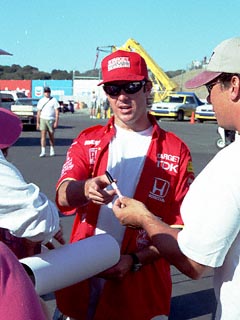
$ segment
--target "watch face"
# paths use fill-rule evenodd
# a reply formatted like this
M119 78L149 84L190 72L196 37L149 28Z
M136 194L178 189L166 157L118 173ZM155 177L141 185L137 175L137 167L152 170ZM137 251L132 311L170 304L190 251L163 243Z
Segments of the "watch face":
M132 267L132 271L135 272L139 271L141 269L142 265L141 263L136 263L138 264L134 264Z

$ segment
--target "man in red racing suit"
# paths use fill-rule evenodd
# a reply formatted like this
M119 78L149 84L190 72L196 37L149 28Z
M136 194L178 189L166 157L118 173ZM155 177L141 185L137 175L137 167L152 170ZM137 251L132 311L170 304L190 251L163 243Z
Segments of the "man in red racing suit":
M120 277L103 277L105 280L91 319L98 320L149 320L158 315L168 315L170 310L171 290L172 286L169 263L160 257L143 230L126 227L123 232L123 236L120 242L121 250L121 259L125 258L125 268ZM152 129L149 142L142 166L139 171L133 197L145 203L148 209L169 225L182 225L182 220L180 214L180 207L183 199L194 177L190 152L185 143L175 135L160 128L154 117L146 112L146 120ZM72 230L70 242L74 242L95 235L98 228L100 211L102 207L106 205L106 200L100 206L96 196L91 199L90 191L81 205L77 205L74 200L70 200L68 193L71 192L71 183L86 182L84 189L89 182L101 180L102 189L108 185L105 171L109 169L109 158L113 157L111 153L111 144L116 137L118 130L115 125L119 123L119 117L115 113L105 126L97 125L82 131L74 141L68 151L66 160L63 166L61 176L57 184L56 202L61 212L67 215L75 213L75 219ZM88 279L82 282L56 292L57 305L62 313L76 319L89 319L89 301L92 296L92 279ZM117 180L120 184L120 189L124 195L125 185L131 184L131 171L124 184ZM131 257L133 253L140 262L141 268L134 269L135 259ZM65 183L67 183L63 200L60 192ZM80 187L73 198L81 194ZM115 105L108 94L111 106ZM139 93L131 94L131 99ZM92 278L100 278L102 274L98 276Z

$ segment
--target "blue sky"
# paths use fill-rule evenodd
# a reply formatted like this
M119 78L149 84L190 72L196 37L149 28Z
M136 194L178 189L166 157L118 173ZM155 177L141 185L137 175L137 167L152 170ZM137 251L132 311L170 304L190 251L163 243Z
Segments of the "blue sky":
M96 48L111 45L122 46L130 37L138 41L147 52L164 71L184 69L194 60L202 60L204 56L209 57L214 47L224 39L240 35L240 1L206 0L185 0L180 1L174 0L169 1L155 0L142 1L138 0L123 0L119 1L103 0L26 0L22 1L16 0L1 0L0 34L1 34L0 48L12 53L14 56L0 56L0 65L7 65L17 64L22 66L29 65L36 67L40 70L49 72L55 69L71 71L76 70L83 72L94 68L96 56ZM100 61L107 53L100 52L97 68L100 68Z

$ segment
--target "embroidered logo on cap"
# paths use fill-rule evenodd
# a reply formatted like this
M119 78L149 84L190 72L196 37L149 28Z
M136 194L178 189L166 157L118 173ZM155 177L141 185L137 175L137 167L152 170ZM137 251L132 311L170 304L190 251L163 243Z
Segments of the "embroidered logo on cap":
M118 57L114 58L108 61L108 71L109 71L120 68L128 68L132 67L130 65L129 57Z

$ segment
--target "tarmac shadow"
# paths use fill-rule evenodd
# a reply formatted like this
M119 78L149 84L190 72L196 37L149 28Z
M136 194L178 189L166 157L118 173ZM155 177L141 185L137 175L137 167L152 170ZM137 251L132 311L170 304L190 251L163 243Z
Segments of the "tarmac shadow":
M20 137L14 145L17 146L39 146L40 144L40 137L22 137L21 139ZM55 138L55 146L69 146L72 144L73 140L74 139L66 138ZM49 146L49 142L47 137L47 146Z
M36 129L35 125L29 125L25 126L24 124L22 131L25 132L38 132L36 131L40 132ZM72 129L73 127L74 126L64 125L58 125L58 128L56 129Z
M210 315L212 320L213 320L215 316L216 306L216 301L214 291L214 289L209 289L203 290L197 292L186 294L179 296L173 297L171 301L171 310L169 320L187 320L194 319L201 316L201 320L203 316L206 316L206 319L210 319L209 317Z

